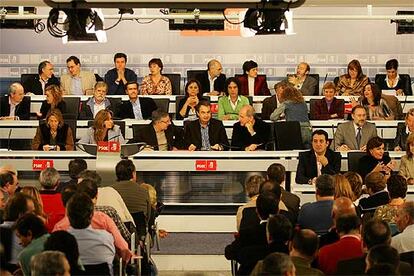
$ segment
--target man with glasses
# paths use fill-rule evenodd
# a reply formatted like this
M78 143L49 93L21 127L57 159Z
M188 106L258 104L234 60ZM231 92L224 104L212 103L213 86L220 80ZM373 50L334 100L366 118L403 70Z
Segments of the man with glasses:
M148 149L163 151L174 150L180 149L182 146L182 131L177 127L173 125L170 118L168 113L160 109L158 109L152 112L152 122L148 125L144 126L135 133L134 142L145 142Z
M155 102L152 98L146 97L138 97L138 90L139 86L137 82L133 81L126 84L126 93L129 97L129 101L123 102L120 107L115 117L122 119L131 118L131 119L146 120L150 119L152 112L156 110L157 106Z

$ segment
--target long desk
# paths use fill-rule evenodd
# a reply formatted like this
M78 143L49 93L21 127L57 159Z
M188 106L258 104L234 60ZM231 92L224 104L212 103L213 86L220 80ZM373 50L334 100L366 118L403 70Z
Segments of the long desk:
M36 128L40 123L36 120L24 120L20 121L0 120L0 139L9 139L9 133L10 135L10 139L31 139L35 136ZM404 121L388 121L382 120L380 121L370 121L376 124L378 136L379 136L385 139L394 139L396 136L397 124ZM332 139L334 131L336 131L338 124L347 122L343 120L313 120L311 123L314 129L323 129L328 132L329 138ZM126 131L125 139L132 139L133 137L132 125L137 124L142 125L150 123L150 121L146 120L125 119ZM88 126L88 121L84 120L77 120L77 138L79 139L86 133ZM231 139L232 135L232 130L233 124L237 121L223 121L228 138ZM183 121L174 120L174 124L178 126L183 126Z
M397 96L402 106L404 114L411 108L414 108L414 96ZM31 113L40 111L41 101L45 100L45 96L41 95L32 95L31 98ZM164 98L168 98L170 101L169 109L169 113L174 114L176 110L176 95L169 96L163 95L151 96L145 95L147 96L139 96L141 97ZM253 106L257 113L261 113L263 100L269 96L253 96ZM304 96L305 100L308 106L308 110L310 108L309 104L311 99L320 99L324 96ZM121 98L125 101L129 99L127 95L110 95L107 97ZM63 96L66 97L80 97L82 102L86 100L92 96ZM350 102L350 96L337 96L337 98L346 100L344 102ZM218 103L218 96L211 96L210 99L211 103Z
M299 185L294 182L298 161L299 151L281 151L269 152L265 151L249 152L204 152L174 151L170 152L141 152L129 157L134 163L141 179L156 186L158 191L166 202L175 203L188 202L188 197L183 197L191 193L204 196L198 201L203 203L220 202L242 202L244 198L243 193L243 183L248 176L257 173L263 173L271 163L280 163L285 166L287 173L287 183L286 188L297 194L306 202L314 199L314 187L309 185ZM98 161L95 157L81 151L63 152L19 151L0 151L0 166L10 164L21 172L32 172L32 159L53 160L55 168L62 172L68 172L68 162L75 158L84 158L90 170L95 170ZM341 171L347 172L347 152L342 152L342 158ZM389 152L391 158L397 161L397 166L404 152ZM409 186L408 197L414 199L414 186ZM239 195L235 200L234 193Z

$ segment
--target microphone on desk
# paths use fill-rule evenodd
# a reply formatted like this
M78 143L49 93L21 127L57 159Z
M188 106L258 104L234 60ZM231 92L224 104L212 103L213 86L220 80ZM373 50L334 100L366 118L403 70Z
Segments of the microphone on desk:
M331 127L332 127L333 139L332 141L333 145L333 150L335 151L336 150L335 147L335 133L334 129L335 131L334 124L332 124Z
M117 138L117 142L119 142L119 138L121 135L122 134L117 134L119 135L116 135L110 138L108 138L108 141L112 140L116 138Z
M325 84L325 83L327 79L328 74L327 72L324 78L323 84Z
M10 128L8 136L7 145L7 151L10 151L10 146L11 138L12 130L14 129Z

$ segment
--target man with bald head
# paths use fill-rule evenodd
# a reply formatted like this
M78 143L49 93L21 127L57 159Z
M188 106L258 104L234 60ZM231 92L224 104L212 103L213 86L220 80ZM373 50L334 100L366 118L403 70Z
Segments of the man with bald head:
M297 67L296 74L290 75L288 76L287 81L293 86L301 91L304 96L308 96L317 95L320 93L317 89L317 80L309 75L310 69L309 63L301 62Z
M201 86L202 93L205 93L206 95L215 96L222 94L224 91L225 82L226 78L225 74L222 74L222 65L217 59L213 59L208 62L207 66L207 70L202 73L197 75L195 78L200 82Z
M9 88L9 94L5 95L0 98L0 119L5 120L30 120L30 97L24 97L24 89L21 84L16 82L11 84Z
M414 233L414 201L407 201L399 207L397 212L396 223L400 233L392 238L391 245L398 250L398 253L403 253L410 252L414 251L414 239L413 241Z
M241 109L239 113L239 121L233 125L232 139L231 143L232 147L236 148L243 151L254 151L258 149L265 149L269 140L270 132L269 127L266 122L265 122L260 119L255 117L255 112L253 107L249 105L244 105Z

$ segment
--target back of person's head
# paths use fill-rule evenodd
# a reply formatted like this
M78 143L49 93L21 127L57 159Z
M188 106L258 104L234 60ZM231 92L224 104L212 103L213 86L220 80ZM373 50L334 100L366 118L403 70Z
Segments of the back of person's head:
M251 198L259 194L261 184L263 183L265 179L260 175L253 175L249 177L248 178L244 185L247 196Z
M359 230L360 224L360 218L355 214L344 214L346 215L342 215L335 218L335 225L338 233L343 234L348 234L354 231L355 231Z
M68 168L69 172L69 175L71 179L77 179L79 174L80 173L85 170L87 169L87 164L85 160L81 158L75 158L69 162Z
M345 197L349 198L353 201L357 199L354 194L352 190L352 188L348 180L344 175L340 174L336 174L334 177L335 183L335 191L334 198Z
M316 194L322 197L330 196L334 196L334 190L335 192L334 183L334 179L331 175L323 174L316 178Z
M355 206L350 198L344 197L340 197L335 199L332 208L332 214L333 218L335 218L339 216L350 214L356 214L356 210Z
M367 248L369 249L376 245L383 244L390 244L391 240L391 231L389 226L388 223L383 220L377 219L369 219L364 225L363 223L362 234L363 241Z
M39 178L39 181L43 189L54 189L59 183L60 179L60 175L58 171L54 168L46 168L45 170L41 171Z
M9 171L5 170L7 171L1 171L0 174L0 187L4 188L7 184L13 184L14 182L14 176L13 172Z
M102 182L102 178L101 177L97 172L89 170L84 170L79 174L78 179L85 180L87 179L90 180L94 181L98 187L100 187Z
M365 182L366 188L372 192L372 193L376 193L385 189L386 187L386 179L384 175L380 172L370 172L365 178Z
M28 201L33 199L28 195L27 195L20 193L16 193L11 197L9 198L6 204L4 214L4 220L7 221L17 221L17 219L21 216L25 214L29 211L28 205Z
M86 228L90 225L93 214L94 208L91 198L87 195L83 193L76 193L68 200L66 212L71 226L76 229L82 229Z
M349 183L350 183L352 190L354 194L357 199L361 197L362 193L363 181L362 177L357 173L355 172L349 171L344 174L344 176L347 178Z
M269 217L267 225L267 232L269 241L286 244L284 243L288 242L291 238L293 229L292 225L288 219L284 216L279 214L273 216Z
M84 193L86 194L92 199L96 198L98 193L98 187L95 182L89 179L83 179L78 185L78 189L77 187L78 192Z
M267 170L267 178L270 180L274 181L279 184L283 183L285 181L285 177L286 173L285 168L282 164L276 163L274 163L270 165Z
M31 260L31 276L50 276L69 275L70 268L67 260L63 252L56 251L45 251L33 256Z
M367 262L367 268L373 267L374 265L379 264L384 264L384 263L392 265L393 267L397 269L399 267L400 259L399 255L397 250L389 245L385 244L380 244L374 246L370 249L366 258Z
M78 244L76 239L73 235L66 231L56 231L51 233L44 245L44 250L47 251L55 250L64 253L71 267L72 268L78 266L79 256L79 251Z
M256 206L257 212L261 219L264 220L268 219L269 216L272 215L278 214L279 210L279 199L274 193L267 191L260 194L259 195L256 201Z
M409 222L408 220L409 225L412 224L414 224L414 201L405 201L402 206L400 206L401 209L403 213L405 213L408 217Z
M17 221L14 227L21 237L22 236L26 237L30 235L31 235L33 240L34 239L38 238L47 233L47 230L45 225L41 219L37 216L36 215L31 213L27 213L20 217Z
M282 190L280 185L279 184L275 182L270 180L267 180L263 182L262 183L260 186L260 193L266 192L270 192L274 193L279 200L281 199Z
M120 161L119 161L115 169L116 171L117 181L131 180L132 179L135 172L136 171L135 166L131 160L125 159Z
M71 185L67 185L61 193L61 199L64 206L67 206L67 203L72 196L77 192L78 186L77 184L69 184Z
M309 258L309 259L313 259L318 250L319 246L319 238L318 236L313 230L309 229L300 229L295 232L293 237L292 244L292 248L303 256Z
M400 198L405 198L406 196L408 187L407 186L407 182L406 178L400 175L392 175L388 178L387 183L387 188L389 195L391 199Z
M387 263L379 263L381 264L376 264L371 267L366 271L366 275L373 275L377 276L379 275L383 276L390 275L399 275L399 273L396 268L392 265Z
M261 271L260 275L264 275L268 276L273 275L296 275L294 274L295 270L295 267L291 259L288 255L283 253L276 252L268 255L263 261L262 271Z

